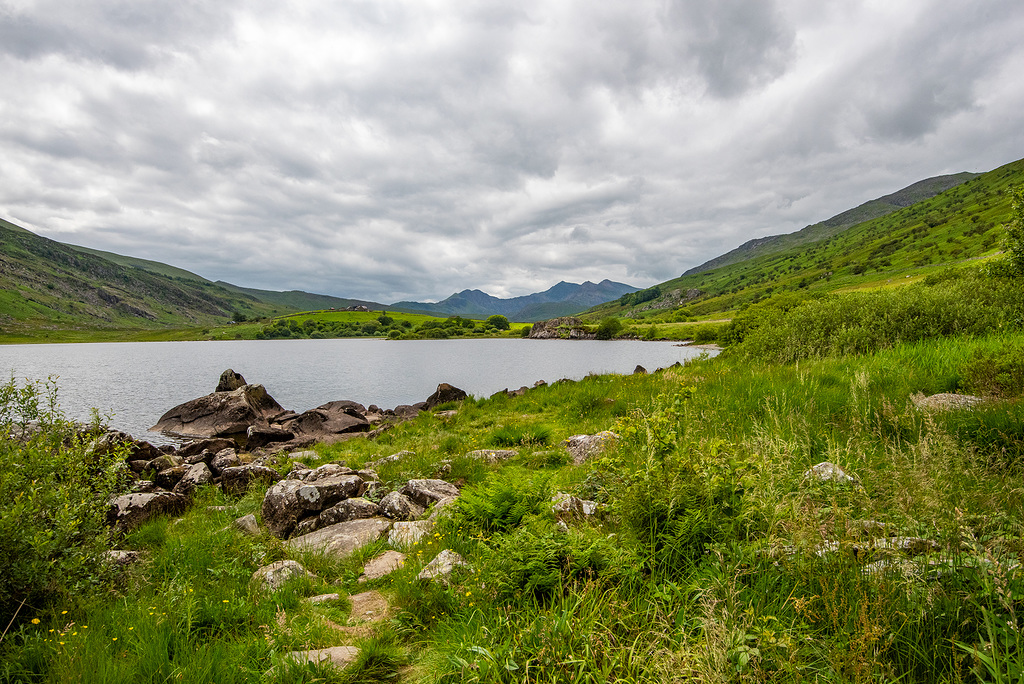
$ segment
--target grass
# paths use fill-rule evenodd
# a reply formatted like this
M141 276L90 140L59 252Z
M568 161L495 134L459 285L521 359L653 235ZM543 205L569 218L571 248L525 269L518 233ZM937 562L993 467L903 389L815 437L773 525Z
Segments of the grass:
M441 477L463 487L459 502L427 538L413 548L403 569L366 585L356 583L363 562L386 545L383 541L343 561L308 554L298 557L318 578L296 582L275 595L255 590L248 581L255 568L290 555L283 543L269 536L246 538L228 526L235 517L260 511L261 490L235 499L210 490L180 521L154 520L118 543L145 552L144 562L92 593L64 594L27 606L0 643L0 681L116 681L685 682L917 682L1018 681L1024 654L1020 633L1024 582L1017 565L1024 556L1024 409L1016 351L1024 347L1024 332L1005 329L896 343L856 355L808 356L784 365L735 353L645 375L599 376L461 403L454 416L425 413L370 440L319 446L307 465L338 461L356 468L401 450L413 453L377 469L384 486L395 487L413 477ZM346 620L347 603L312 607L301 599L322 592L353 594L369 588L382 592L393 605L393 617L363 637L361 661L343 672L284 665L282 652L337 643L328 623ZM927 414L914 407L914 395L965 391L980 383L999 392L976 409ZM610 429L620 435L614 446L581 466L570 466L559 443L571 435ZM603 503L599 515L562 526L546 502L559 490ZM470 562L445 583L416 580L420 569L445 547L457 551ZM809 479L806 470L827 459L857 479L855 485ZM470 450L514 447L518 455L497 465L466 456ZM924 553L914 557L890 548L895 539L914 537Z

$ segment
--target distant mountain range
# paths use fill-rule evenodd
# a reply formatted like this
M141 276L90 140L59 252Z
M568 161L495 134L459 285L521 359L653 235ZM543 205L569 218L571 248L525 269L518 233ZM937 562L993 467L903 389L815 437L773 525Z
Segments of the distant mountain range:
M753 239L726 253L683 272L683 276L696 274L761 256L784 251L802 245L823 240L838 234L851 227L869 220L881 217L933 197L980 175L975 173L963 172L957 174L938 176L919 181L898 191L867 202L823 221L810 225L795 233L776 235Z
M521 322L531 322L575 314L595 306L618 298L625 294L636 292L639 288L605 279L599 283L587 281L581 284L570 283L563 281L543 292L506 299L497 298L478 290L464 290L436 303L405 301L394 303L391 308L403 311L447 316L456 315L475 318L496 314L504 315L511 320Z

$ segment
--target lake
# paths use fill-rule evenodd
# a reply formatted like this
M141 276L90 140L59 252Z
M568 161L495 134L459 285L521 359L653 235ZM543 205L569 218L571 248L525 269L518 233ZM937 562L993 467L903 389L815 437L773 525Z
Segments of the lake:
M473 396L484 397L504 389L567 378L578 380L592 373L631 373L638 364L651 371L696 357L704 350L677 346L672 342L488 339L401 341L372 339L303 340L0 345L0 371L5 378L42 380L52 376L57 379L60 407L68 417L87 421L92 407L106 415L111 426L160 444L170 441L148 430L164 412L176 405L214 391L221 372L230 367L244 376L247 382L261 384L285 408L301 412L333 400L346 399L387 408L424 401L442 381L455 385Z

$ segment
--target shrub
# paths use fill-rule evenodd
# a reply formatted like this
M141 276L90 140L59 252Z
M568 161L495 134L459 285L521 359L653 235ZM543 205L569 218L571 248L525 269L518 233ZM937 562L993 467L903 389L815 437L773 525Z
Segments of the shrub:
M619 319L612 317L608 317L601 321L596 331L596 338L600 340L610 340L620 333L623 327Z
M1024 394L1024 345L1017 344L1005 346L993 352L978 349L960 369L960 374L964 382L965 389L973 393L1009 398Z
M124 452L98 453L89 447L88 434L62 416L56 406L56 386L50 381L43 387L34 382L19 386L12 380L0 387L0 512L0 594L0 622L6 624L24 602L39 610L51 596L64 592L75 594L99 580L103 573L102 554L107 548L108 529L104 523L109 498L116 492L124 473Z

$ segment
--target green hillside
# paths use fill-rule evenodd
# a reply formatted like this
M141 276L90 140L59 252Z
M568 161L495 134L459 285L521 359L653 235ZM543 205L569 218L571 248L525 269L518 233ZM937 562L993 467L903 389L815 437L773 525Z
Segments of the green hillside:
M940 176L919 181L894 193L872 200L825 220L808 226L794 233L756 238L727 253L686 271L683 275L695 274L753 258L779 252L810 243L826 239L862 222L881 217L930 198L974 178L980 174L964 173Z
M73 247L36 235L4 220L0 225L0 335L4 338L47 340L85 330L106 331L117 330L132 331L204 326L225 322L234 316L261 317L287 312L286 308L264 302L252 296L234 292L187 272L167 266L168 272L187 275L162 274L132 263L142 261L123 258L117 263L89 250Z
M371 301L343 298L294 290L281 292L242 287L218 280L216 284L230 291L255 297L265 302L281 307L291 308L300 311L308 311L332 309L341 309L353 306L365 306L372 310L378 310L390 308L383 304Z
M1009 188L1024 182L1024 160L1019 160L974 178L937 195L845 229L833 235L771 253L689 274L591 309L583 317L592 320L612 316L663 322L721 318L772 295L789 292L805 297L832 291L887 287L911 282L938 270L996 254L999 250L1003 224L1011 214ZM914 195L904 191L897 201L910 202Z

